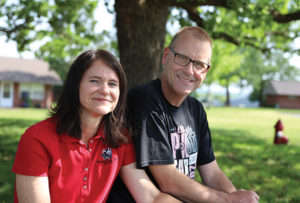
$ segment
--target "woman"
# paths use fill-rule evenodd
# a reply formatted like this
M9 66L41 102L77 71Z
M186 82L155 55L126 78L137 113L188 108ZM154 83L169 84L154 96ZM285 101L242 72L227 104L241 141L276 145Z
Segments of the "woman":
M119 170L121 177L137 202L149 202L166 199L173 200L170 196L159 192L142 170L135 169L135 161L134 148L125 132L124 107L125 109L127 81L121 65L115 57L105 50L90 50L79 55L70 68L59 100L56 107L51 109L51 117L32 126L21 137L12 171L16 174L16 181L15 202L105 202L114 180Z

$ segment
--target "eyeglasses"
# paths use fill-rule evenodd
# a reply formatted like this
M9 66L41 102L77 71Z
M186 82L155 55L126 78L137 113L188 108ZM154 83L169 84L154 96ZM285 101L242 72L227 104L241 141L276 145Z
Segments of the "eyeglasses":
M173 48L169 47L170 51L174 54L174 62L177 64L182 66L186 66L191 62L193 63L193 67L196 72L199 73L203 73L208 71L210 67L210 64L205 63L201 61L197 61L193 60L189 57L185 55L181 54L178 53L173 50Z

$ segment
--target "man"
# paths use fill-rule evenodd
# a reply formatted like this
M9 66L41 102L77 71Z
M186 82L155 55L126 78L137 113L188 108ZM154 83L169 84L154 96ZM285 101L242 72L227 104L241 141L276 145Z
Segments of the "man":
M198 27L185 27L176 34L169 46L165 48L162 58L162 63L164 67L160 78L152 81L144 85L131 89L128 95L128 110L132 122L135 139L137 162L137 167L145 169L150 177L159 187L162 191L171 195L184 202L258 202L259 196L254 191L237 190L231 182L220 169L215 158L213 151L210 132L205 112L201 103L188 95L200 86L204 80L209 69L212 52L212 44L209 36L204 30ZM202 185L194 180L196 168L198 170L202 180Z

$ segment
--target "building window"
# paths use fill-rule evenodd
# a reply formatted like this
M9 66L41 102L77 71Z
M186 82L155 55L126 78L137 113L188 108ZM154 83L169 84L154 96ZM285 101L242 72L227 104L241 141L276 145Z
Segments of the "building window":
M10 84L8 83L4 83L3 88L3 98L10 98Z
M21 84L20 87L20 98L23 98L24 94L30 98L28 99L35 100L43 100L44 98L45 91L44 89L44 85L40 84Z
M299 96L289 96L287 97L291 100L298 100L299 98Z

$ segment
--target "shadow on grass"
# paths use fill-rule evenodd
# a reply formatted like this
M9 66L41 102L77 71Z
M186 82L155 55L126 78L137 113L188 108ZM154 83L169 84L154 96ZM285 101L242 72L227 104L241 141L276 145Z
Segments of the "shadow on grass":
M14 159L15 154L18 144L19 140L21 136L28 127L39 121L32 120L16 119L9 119L1 118L0 123L0 167L0 202L13 202L14 185L15 175L11 171Z
M260 196L260 202L300 202L300 148L292 145L278 146L273 145L271 140L267 141L256 137L246 131L228 130L212 128L214 150L219 164L222 169L235 185L238 188L250 189L256 191ZM1 119L0 122L0 187L0 202L13 202L14 184L14 175L11 170L15 154L20 137L28 127L39 121L37 120L11 119ZM199 181L199 176L196 177Z
M244 131L219 129L213 128L212 131L214 149L219 165L226 174L231 180L237 188L241 188L254 190L259 194L261 199L260 202L300 202L300 148L292 145L273 145L272 141L268 141L256 137Z

